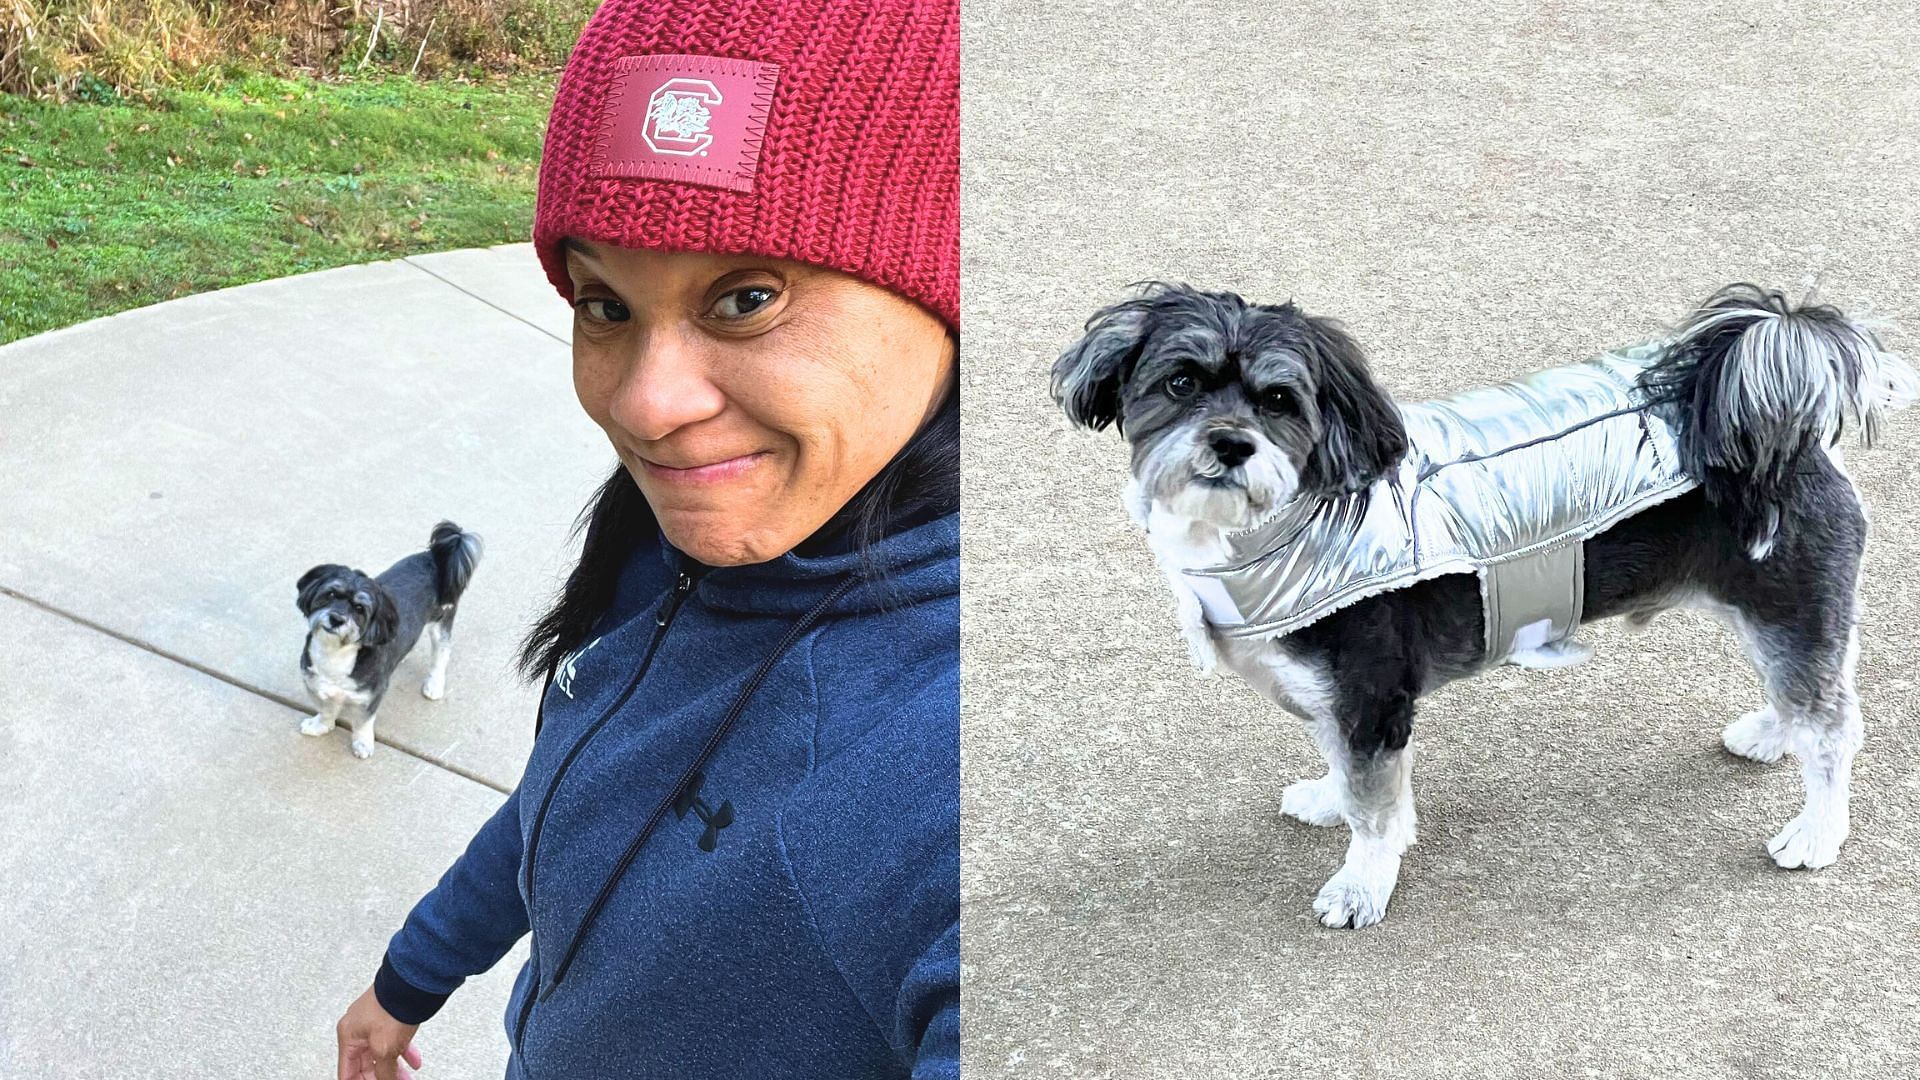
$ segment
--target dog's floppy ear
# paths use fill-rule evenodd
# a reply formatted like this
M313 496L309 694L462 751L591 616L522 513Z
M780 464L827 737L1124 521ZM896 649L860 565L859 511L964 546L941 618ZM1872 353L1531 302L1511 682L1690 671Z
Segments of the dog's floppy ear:
M326 584L337 576L348 571L347 567L337 564L321 564L310 569L301 576L297 583L297 605L302 614L311 614L315 604L315 597Z
M361 640L363 644L374 646L384 645L392 641L398 630L398 614L396 606L386 589L374 585L367 590L371 595L371 610Z
M1120 390L1140 357L1150 325L1154 297L1167 287L1151 282L1143 295L1100 309L1087 321L1083 338L1064 352L1053 364L1051 382L1053 398L1074 424L1100 431L1119 420Z
M1303 315L1316 388L1321 434L1306 464L1304 481L1309 488L1325 491L1350 492L1364 489L1382 474L1395 466L1408 451L1408 438L1397 406L1373 379L1359 346L1335 321Z

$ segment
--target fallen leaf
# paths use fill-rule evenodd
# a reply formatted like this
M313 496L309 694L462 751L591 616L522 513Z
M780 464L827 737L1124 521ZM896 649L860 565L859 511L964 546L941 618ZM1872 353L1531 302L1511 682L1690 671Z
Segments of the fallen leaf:
M151 131L151 124L143 123L136 128L136 133L145 133Z
M46 246L51 251L57 251L60 245L55 238L50 236L46 238Z

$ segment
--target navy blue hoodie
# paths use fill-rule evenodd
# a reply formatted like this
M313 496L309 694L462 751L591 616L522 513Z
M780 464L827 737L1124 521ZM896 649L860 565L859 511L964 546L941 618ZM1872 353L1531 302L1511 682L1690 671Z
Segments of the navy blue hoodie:
M954 1078L958 1076L958 514L891 535L874 552L896 568L886 582L855 581L856 554L788 555L764 564L703 570L656 538L624 568L617 603L591 640L563 661L543 699L543 723L520 784L392 939L374 989L384 1008L404 1022L424 1021L465 978L490 968L530 929L534 941L508 1006L509 1080L561 1078ZM696 770L694 764L732 708L740 712Z

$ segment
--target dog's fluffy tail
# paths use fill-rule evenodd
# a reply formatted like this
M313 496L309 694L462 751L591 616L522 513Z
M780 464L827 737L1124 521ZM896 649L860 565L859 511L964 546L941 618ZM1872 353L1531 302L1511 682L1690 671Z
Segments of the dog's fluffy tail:
M1886 350L1868 327L1827 304L1795 304L1779 291L1738 283L1718 292L1691 314L1641 381L1652 397L1675 410L1682 465L1702 486L1708 499L1731 514L1734 528L1754 559L1765 559L1777 538L1787 489L1801 455L1834 445L1851 424L1870 445L1885 412L1913 404L1920 395L1920 377L1899 355Z
M433 559L438 604L449 605L455 604L468 585L483 550L482 540L477 534L465 531L452 522L442 520L432 531L429 549Z

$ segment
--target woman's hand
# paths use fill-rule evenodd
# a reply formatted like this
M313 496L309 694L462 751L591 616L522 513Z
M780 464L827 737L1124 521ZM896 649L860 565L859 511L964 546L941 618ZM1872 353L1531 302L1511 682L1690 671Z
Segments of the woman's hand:
M418 1026L399 1022L383 1009L370 986L348 1009L336 1026L338 1046L338 1080L411 1080L413 1075L408 1066L419 1068L423 1059L411 1041Z

